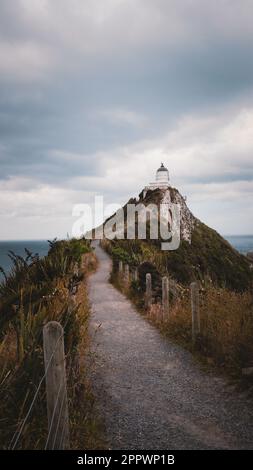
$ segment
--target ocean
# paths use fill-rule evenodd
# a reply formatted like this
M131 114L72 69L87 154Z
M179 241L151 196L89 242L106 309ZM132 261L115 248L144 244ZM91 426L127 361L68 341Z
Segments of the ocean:
M225 236L224 237L233 247L237 249L240 253L245 254L249 252L253 252L253 235L239 235L235 236Z
M17 255L25 256L25 247L34 254L38 254L41 258L42 257L46 256L48 252L49 246L48 242L44 240L39 241L0 241L0 266L4 269L7 274L10 269L12 264L8 254L9 251L13 251ZM0 282L3 276L0 272Z
M25 255L25 247L33 253L38 253L39 256L42 257L47 255L49 246L47 241L43 240L39 241L35 241L0 241L0 266L8 273L11 267L11 261L8 256L8 252L12 251L17 254L23 256ZM253 251L253 235L240 235L238 236L224 236L229 242L233 246L240 252L244 254L250 251ZM0 281L3 275L0 272Z

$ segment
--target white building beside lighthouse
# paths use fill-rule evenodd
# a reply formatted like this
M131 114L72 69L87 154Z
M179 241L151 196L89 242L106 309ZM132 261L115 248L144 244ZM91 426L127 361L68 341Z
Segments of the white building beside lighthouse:
M145 197L148 190L163 189L168 189L170 186L169 176L169 172L167 168L165 167L163 163L161 163L161 165L156 172L156 177L154 182L152 182L144 188L143 193L143 197Z

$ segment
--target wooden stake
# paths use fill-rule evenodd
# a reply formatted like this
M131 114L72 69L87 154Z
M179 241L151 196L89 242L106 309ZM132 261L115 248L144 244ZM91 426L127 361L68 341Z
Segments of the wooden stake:
M134 268L133 275L133 279L134 281L138 281L138 269L136 268Z
M124 280L126 285L128 285L129 281L129 265L127 264L125 265Z
M123 263L120 259L119 264L119 275L121 276L123 272Z
M45 363L46 379L47 406L48 424L48 437L46 449L64 450L69 448L69 422L67 396L64 344L64 332L62 327L58 322L52 321L44 325L43 332L44 362Z
M151 306L152 300L152 280L151 275L152 274L148 273L146 275L146 287L145 304L146 308L149 308Z

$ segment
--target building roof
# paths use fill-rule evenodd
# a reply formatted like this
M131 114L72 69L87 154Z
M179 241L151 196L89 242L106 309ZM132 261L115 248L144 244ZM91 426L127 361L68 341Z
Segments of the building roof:
M168 171L168 170L164 165L162 162L161 165L159 169L156 171L160 171L158 172L163 171Z

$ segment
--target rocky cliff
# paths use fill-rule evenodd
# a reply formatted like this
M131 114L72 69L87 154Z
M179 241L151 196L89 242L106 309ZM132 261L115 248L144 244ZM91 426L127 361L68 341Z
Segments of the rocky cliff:
M132 198L127 202L136 204L141 203L145 206L152 204L158 205L167 203L169 208L171 203L178 204L181 210L180 219L180 245L178 249L173 251L161 251L161 240L145 239L147 240L114 240L112 243L114 249L118 248L129 253L130 258L134 252L135 259L145 261L144 252L149 262L151 258L154 264L160 266L162 257L162 263L166 270L174 280L184 285L189 285L190 282L197 280L212 282L217 285L238 291L243 291L252 287L253 275L250 260L235 250L222 236L195 217L189 209L184 198L176 188L171 187L167 189L161 189L149 190L145 195L141 192L138 199ZM124 211L126 214L127 203L124 207ZM149 257L149 250L153 253ZM155 261L159 259L159 263Z

